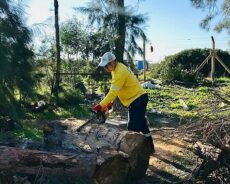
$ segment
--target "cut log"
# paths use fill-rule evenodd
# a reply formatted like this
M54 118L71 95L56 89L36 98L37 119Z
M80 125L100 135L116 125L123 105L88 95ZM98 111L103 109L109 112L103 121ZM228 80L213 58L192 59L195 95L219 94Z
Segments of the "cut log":
M97 168L94 176L95 180L99 183L122 183L121 180L124 183L129 180L139 179L144 176L146 171L148 167L149 158L150 154L147 145L148 145L143 135L139 133L126 131L122 129L118 126L107 124L97 124L93 122L85 126L78 132L78 127L85 123L86 120L67 119L60 121L54 121L47 124L44 131L46 144L55 148L60 147L63 149L77 151L82 150L80 151L86 152L95 153L99 154L105 152L112 152L120 155L116 158L110 158L115 161L110 163L101 162L101 164L97 163ZM127 160L123 155L123 158L120 153L125 153ZM103 160L103 156L99 157ZM119 178L120 182L116 182ZM114 174L118 172L118 175Z
M27 150L19 148L12 147L0 146L1 155L0 158L0 171L6 171L38 175L45 175L43 176L51 175L60 176L79 177L86 177L90 178L96 182L101 184L105 183L105 184L109 183L114 184L121 183L125 183L129 169L128 155L121 152L114 151L110 150L101 152L97 154L93 153L89 153L73 154L47 152L43 151L31 150Z
M102 153L98 158L97 163L97 167L94 174L93 179L95 183L102 184L125 184L128 178L127 177L127 173L129 172L129 168L128 155L125 154L121 152L113 151L110 150L108 155L108 152L107 155ZM114 154L113 156L111 155Z
M21 173L36 174L40 172L47 175L47 174L56 175L60 174L69 175L74 175L92 177L94 173L96 166L97 159L97 155L93 153L87 153L89 154L84 153L78 154L61 154L42 151L24 149L12 147L0 146L0 171L13 171Z
M128 175L129 180L132 180L139 179L144 176L146 171L148 167L149 161L149 155L145 140L144 136L140 134L136 133L129 133L131 132L127 133L119 140L120 148L118 149L128 154L129 155L129 159L130 169Z
M4 146L0 146L0 170L21 173L23 173L46 176L53 176L61 175L69 178L74 177L86 177L95 183L102 184L124 184L134 180L139 179L144 176L148 167L149 157L149 152L145 138L142 134L123 130L118 126L111 125L107 124L99 125L93 122L83 127L80 132L77 131L78 127L88 120L67 119L67 120L54 121L47 123L44 127L44 144L40 151L39 150L35 150Z

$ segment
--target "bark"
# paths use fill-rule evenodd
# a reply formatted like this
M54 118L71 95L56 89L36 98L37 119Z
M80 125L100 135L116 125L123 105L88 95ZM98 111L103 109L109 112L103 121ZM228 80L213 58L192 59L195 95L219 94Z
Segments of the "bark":
M56 95L54 96L58 96L59 87L60 83L60 69L61 65L60 52L60 43L59 30L59 26L58 9L59 7L58 0L54 0L54 5L55 25L55 29L56 45L56 73L54 86L53 93Z
M0 171L13 171L21 173L35 174L41 172L46 175L74 175L92 177L94 173L96 166L96 161L97 157L96 154L90 153L72 154L64 153L60 154L52 152L41 151L35 150L31 150L4 146L0 146Z
M123 184L143 177L148 167L149 157L149 153L146 140L142 134L123 130L118 126L106 124L97 124L93 121L82 128L78 132L78 127L85 123L88 120L67 119L65 120L61 120L49 122L44 125L44 143L43 147L39 146L42 150L27 149L5 146L0 146L0 169L1 171L31 174L45 176L61 176L70 178L73 177L77 178L86 177L98 184ZM26 147L24 145L20 147Z
M27 150L19 148L12 147L0 146L1 155L0 156L0 170L5 171L38 175L38 174L46 176L47 175L63 176L76 177L87 177L91 179L100 184L105 183L117 184L118 183L125 183L129 169L128 155L121 152L113 151L104 151L97 154L95 153L86 153L84 152L79 154L67 153L58 153L42 151L32 150Z
M66 119L68 120L50 122L46 125L46 129L50 131L47 132L45 129L44 133L46 136L46 142L49 146L52 145L57 147L61 145L62 148L70 150L88 152L100 154L101 153L107 152L119 154L122 153L127 156L127 163L123 157L111 158L115 161L111 165L102 163L104 170L97 170L95 177L100 181L105 181L105 174L107 177L111 177L117 172L122 172L119 174L123 181L138 179L143 177L148 167L149 157L149 153L146 141L143 135L139 133L132 132L126 131L117 126L106 124L97 124L92 121L90 124L88 124L79 130L78 127L85 123L87 120ZM111 182L115 179L113 176L113 180L111 178Z
M115 49L115 54L117 58L117 60L123 63L124 62L123 59L125 44L125 34L126 30L125 19L124 13L125 15L124 4L124 0L117 0L116 3L117 3L118 11L118 29L117 27L118 38L115 43L116 51Z

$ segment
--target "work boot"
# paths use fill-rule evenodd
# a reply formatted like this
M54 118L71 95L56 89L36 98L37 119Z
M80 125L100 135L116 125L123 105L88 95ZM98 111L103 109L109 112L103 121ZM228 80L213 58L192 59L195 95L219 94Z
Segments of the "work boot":
M145 138L147 142L148 149L150 153L151 154L155 153L155 150L152 137L150 136Z

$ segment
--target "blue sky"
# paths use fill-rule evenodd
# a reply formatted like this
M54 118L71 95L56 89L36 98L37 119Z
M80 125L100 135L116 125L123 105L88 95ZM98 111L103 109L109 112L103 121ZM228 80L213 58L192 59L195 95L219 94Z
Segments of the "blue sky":
M146 13L148 18L146 24L145 31L149 39L149 43L146 47L146 59L154 63L161 61L165 56L173 54L185 49L196 48L211 48L211 36L214 36L216 44L216 48L229 51L230 47L228 43L230 38L225 31L221 33L217 33L213 31L208 32L200 28L199 24L206 13L191 6L190 0L140 0L138 4L138 0L125 0L125 4L133 7L136 13ZM27 0L28 25L31 25L35 23L40 23L47 19L48 17L53 16L53 0ZM59 0L60 14L60 20L64 21L76 15L79 19L83 20L84 18L78 13L77 15L73 8L74 7L85 6L87 0ZM150 45L154 46L154 52L150 54ZM141 56L136 56L136 59L141 59Z

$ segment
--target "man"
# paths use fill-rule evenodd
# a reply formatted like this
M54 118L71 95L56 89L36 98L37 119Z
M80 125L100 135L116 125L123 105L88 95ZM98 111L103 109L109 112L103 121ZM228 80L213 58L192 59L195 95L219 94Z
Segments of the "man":
M99 66L104 67L107 72L111 72L112 78L111 85L110 89L108 93L102 101L94 107L94 111L100 111L104 109L109 103L113 102L116 97L118 97L124 106L128 107L128 130L138 132L142 132L147 140L149 147L150 153L155 153L154 147L153 140L151 136L145 115L147 103L148 103L148 96L140 84L138 80L134 75L131 70L127 68L124 64L117 62L115 55L110 52L106 52L102 57Z

